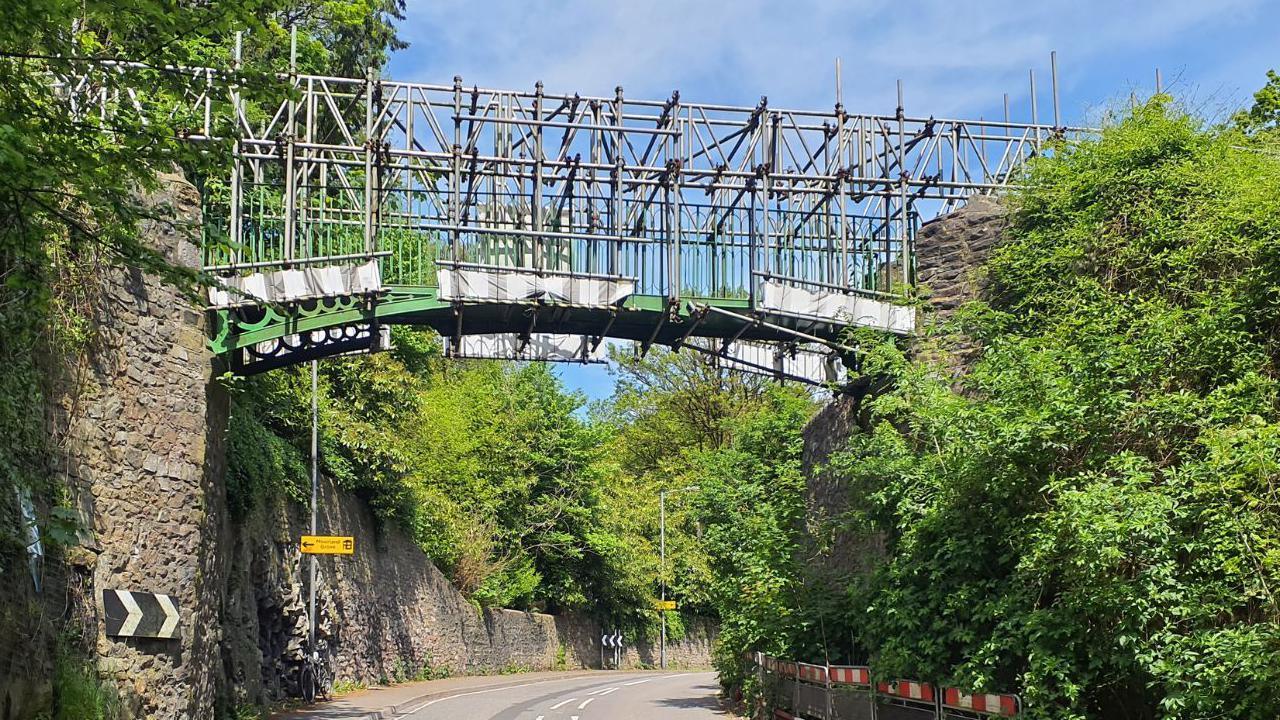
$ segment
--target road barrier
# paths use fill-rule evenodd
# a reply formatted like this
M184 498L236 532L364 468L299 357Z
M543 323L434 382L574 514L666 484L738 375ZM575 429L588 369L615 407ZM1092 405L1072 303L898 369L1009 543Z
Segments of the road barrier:
M757 653L753 656L766 704L775 708L773 718L781 720L992 720L996 718L1016 718L1021 712L1021 700L1014 694L971 694L961 689L908 679L887 680L872 683L872 670L865 666L841 666L813 664L784 660Z

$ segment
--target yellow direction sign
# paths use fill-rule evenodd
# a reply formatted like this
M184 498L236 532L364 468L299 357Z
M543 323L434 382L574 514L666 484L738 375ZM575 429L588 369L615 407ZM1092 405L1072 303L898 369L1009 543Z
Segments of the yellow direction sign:
M303 535L301 539L301 553L311 554L350 555L354 553L354 538L341 536L317 536Z
M656 602L657 609L661 611L673 611L677 609L677 603L673 600L660 600Z

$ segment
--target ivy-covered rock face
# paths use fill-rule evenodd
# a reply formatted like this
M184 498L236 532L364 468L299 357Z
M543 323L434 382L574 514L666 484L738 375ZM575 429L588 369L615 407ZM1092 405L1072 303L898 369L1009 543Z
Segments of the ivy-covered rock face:
M846 531L883 534L888 557L877 570L848 581L844 619L878 671L991 691L1018 692L1031 718L1275 718L1280 707L1280 440L1280 146L1265 122L1209 127L1158 97L1088 141L1060 146L1030 166L1024 190L1012 197L1007 236L988 264L985 296L959 308L943 341L962 336L981 345L977 360L957 382L944 371L946 361L911 359L888 344L875 345L865 369L893 376L896 388L871 403L870 431L856 434L833 466L858 491L842 521Z

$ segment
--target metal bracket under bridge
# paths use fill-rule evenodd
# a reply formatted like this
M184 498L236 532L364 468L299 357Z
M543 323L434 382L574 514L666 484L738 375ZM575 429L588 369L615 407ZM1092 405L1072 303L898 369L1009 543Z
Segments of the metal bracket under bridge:
M867 326L902 335L913 333L913 239L921 222L951 210L971 195L996 193L1016 181L1021 166L1051 139L1081 130L1037 123L909 116L900 104L892 115L851 114L838 103L826 111L775 107L765 98L745 107L689 102L677 92L662 100L628 98L620 87L606 97L480 87L399 82L368 73L363 79L282 73L276 101L257 99L252 113L234 72L170 68L191 78L180 111L192 140L231 138L230 171L218 192L206 192L204 268L222 283L210 291L211 347L241 373L254 373L319 357L384 348L389 324L429 326L442 336L450 356L600 362L606 337L699 351L726 367L818 384L842 382L853 350L841 343L847 327ZM102 62L65 85L85 113L143 104L135 91L98 91L94 75L121 77L141 66Z

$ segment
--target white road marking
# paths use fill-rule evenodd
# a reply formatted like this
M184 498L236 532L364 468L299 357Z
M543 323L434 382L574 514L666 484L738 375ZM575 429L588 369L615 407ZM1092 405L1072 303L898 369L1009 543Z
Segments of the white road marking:
M623 683L623 686L632 686L648 682L655 678L645 678L643 679L625 683Z
M544 720L544 716L540 715L536 717L535 720Z
M580 704L577 709L582 710L591 702L596 698L593 697L589 697Z
M619 689L618 687L610 687L606 688L597 690L588 693L588 695L606 695Z
M404 713L406 715L412 715L434 704L462 697L484 694L556 682L562 682L582 679L582 676L567 678L557 678L527 683L489 688L437 698L426 702Z
M563 706L576 700L576 697L572 697L555 704L550 709L554 710L558 709Z

